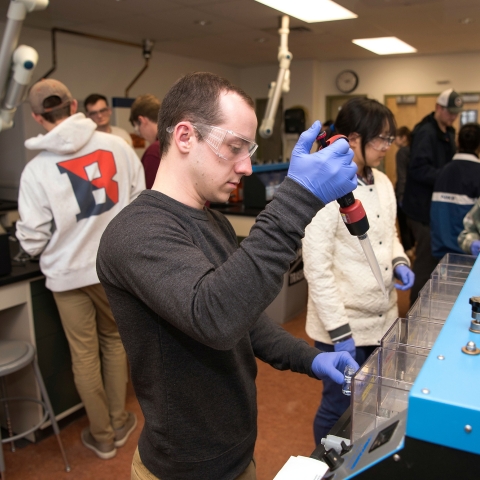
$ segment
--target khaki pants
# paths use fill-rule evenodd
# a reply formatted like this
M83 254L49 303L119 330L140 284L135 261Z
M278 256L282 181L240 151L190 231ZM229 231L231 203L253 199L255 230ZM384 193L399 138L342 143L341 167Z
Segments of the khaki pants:
M110 443L114 441L114 429L121 428L126 422L128 415L125 409L127 373L126 355L104 290L101 284L98 284L63 292L53 292L71 352L75 384L85 408L90 424L91 435L99 442Z
M134 455L132 463L131 472L131 480L161 480L152 474L145 466L142 462L137 448ZM235 480L256 480L256 469L254 460L252 460L245 471Z

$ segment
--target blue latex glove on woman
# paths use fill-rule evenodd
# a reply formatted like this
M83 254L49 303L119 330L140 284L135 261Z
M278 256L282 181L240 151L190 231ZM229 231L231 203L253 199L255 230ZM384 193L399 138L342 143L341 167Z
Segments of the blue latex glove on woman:
M394 274L395 278L399 279L403 284L403 285L396 283L394 284L396 289L403 290L408 290L414 285L415 275L407 265L401 264L396 266L394 270Z
M315 357L312 363L312 370L316 377L322 380L323 379L328 377L338 384L342 384L344 381L344 374L345 366L348 365L352 366L357 371L360 367L348 352L327 352L319 354Z
M480 252L480 240L476 240L472 242L471 247L471 254L474 256L478 256Z
M320 121L316 121L309 130L303 132L293 150L287 176L297 182L316 196L326 204L351 192L357 187L357 167L353 160L353 153L346 140L341 139L326 148L314 153L310 154L312 146L321 129Z
M336 352L345 351L349 353L355 360L356 356L356 348L355 343L353 338L352 337L348 339L334 344L334 351Z

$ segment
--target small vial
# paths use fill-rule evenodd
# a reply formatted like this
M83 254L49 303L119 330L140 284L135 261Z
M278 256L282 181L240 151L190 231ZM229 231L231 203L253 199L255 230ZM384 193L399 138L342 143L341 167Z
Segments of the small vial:
M351 396L351 385L352 377L355 373L356 372L355 368L347 364L344 370L344 382L342 386L342 392L344 395Z

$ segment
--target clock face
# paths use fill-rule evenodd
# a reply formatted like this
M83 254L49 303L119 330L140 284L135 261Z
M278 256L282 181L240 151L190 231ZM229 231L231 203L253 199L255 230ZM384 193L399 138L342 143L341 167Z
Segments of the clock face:
M345 70L338 75L336 79L336 85L339 90L343 93L350 93L354 91L358 85L359 80L357 75L354 71L350 70Z

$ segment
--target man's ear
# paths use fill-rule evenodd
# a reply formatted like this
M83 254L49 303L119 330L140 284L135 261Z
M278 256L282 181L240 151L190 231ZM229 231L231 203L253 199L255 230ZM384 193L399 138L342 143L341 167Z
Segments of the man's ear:
M70 104L70 114L73 115L76 113L77 113L78 107L78 101L74 99L73 99Z
M42 115L31 112L32 117L35 121L36 122L41 125L41 126L45 128L45 123L44 125L45 120L42 116Z
M139 115L136 120L137 124L138 123L142 126L144 124L145 118L144 116L140 115Z
M195 134L193 126L189 123L178 123L173 133L174 140L180 152L185 154L190 152L195 138Z

